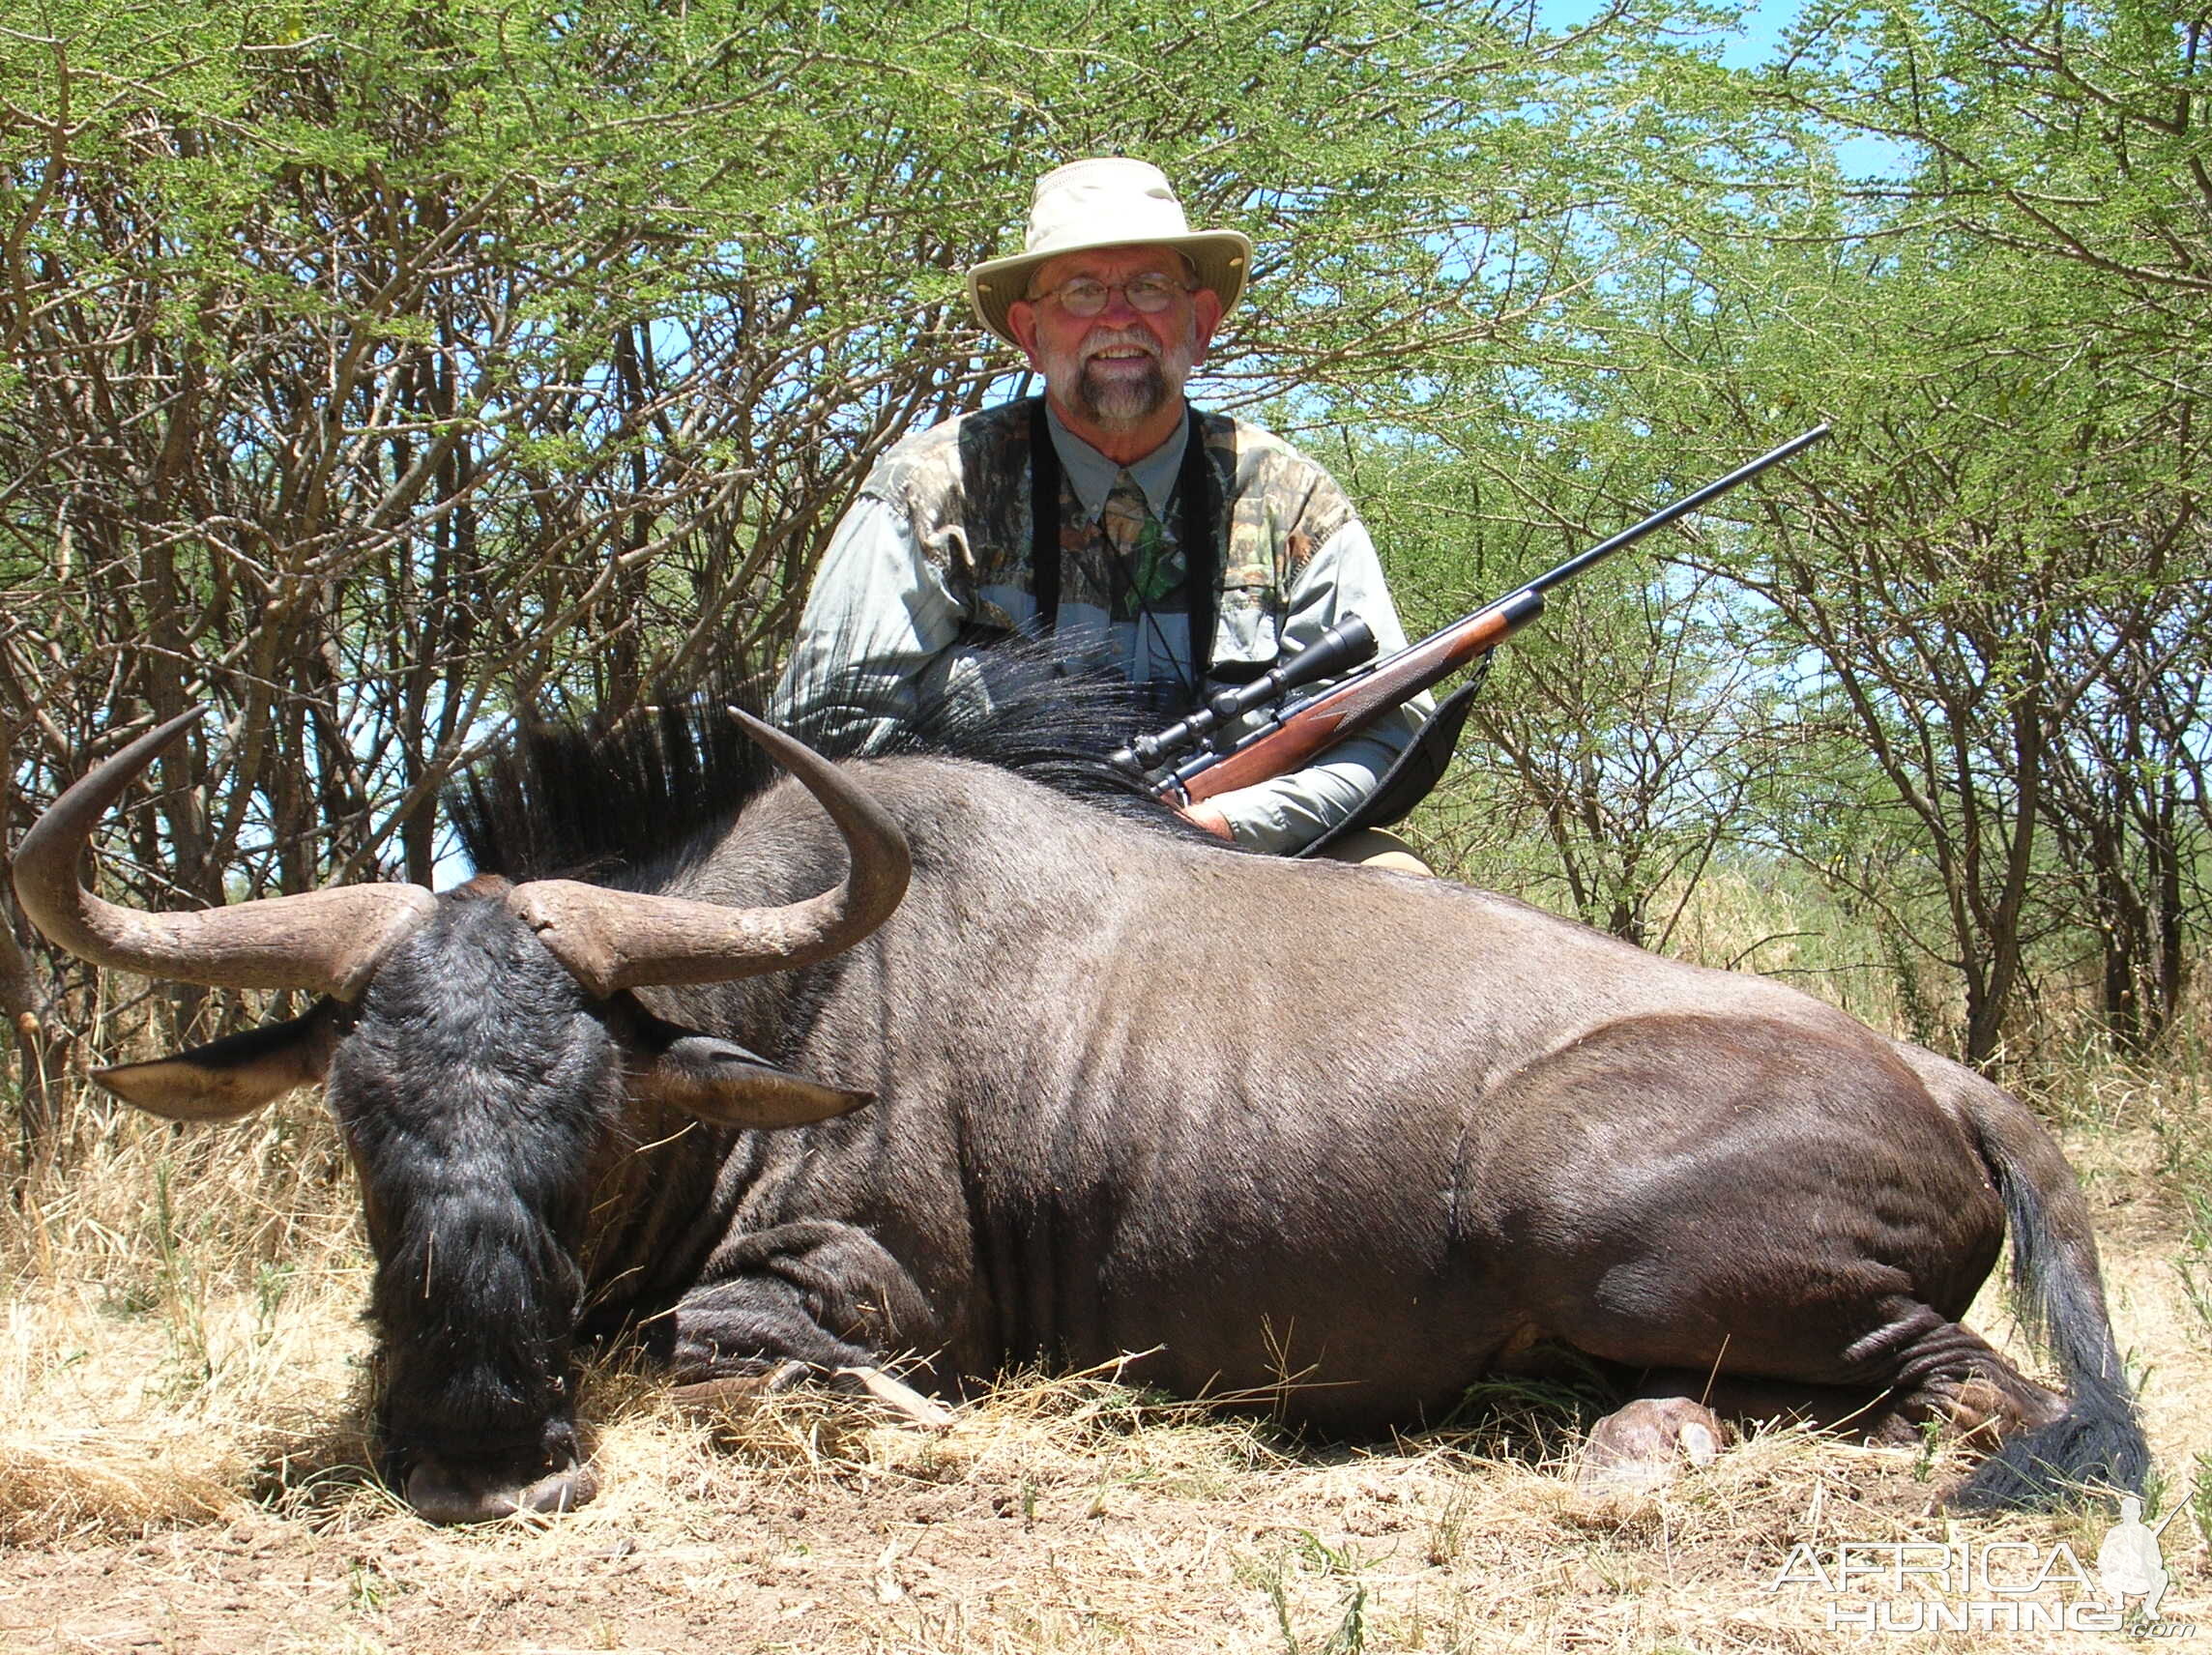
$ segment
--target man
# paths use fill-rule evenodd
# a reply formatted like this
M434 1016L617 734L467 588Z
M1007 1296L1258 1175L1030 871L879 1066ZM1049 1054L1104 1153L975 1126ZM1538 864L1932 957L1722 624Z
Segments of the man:
M1045 395L958 418L904 440L880 461L833 537L807 604L779 699L794 717L866 721L870 739L923 694L976 693L974 650L993 634L1044 633L1074 666L1109 668L1147 689L1163 725L1225 685L1250 682L1338 621L1358 615L1387 653L1405 643L1371 540L1328 473L1258 426L1190 409L1182 389L1243 287L1252 246L1237 231L1191 232L1165 176L1148 162L1096 158L1062 166L1037 182L1024 250L969 272L969 298L985 328L1022 352L1045 385ZM1344 822L1378 783L1428 710L1425 699L1331 749L1308 769L1188 806L1184 814L1211 831L1256 850L1295 854ZM1366 833L1329 853L1366 861L1382 853L1418 866L1394 839Z

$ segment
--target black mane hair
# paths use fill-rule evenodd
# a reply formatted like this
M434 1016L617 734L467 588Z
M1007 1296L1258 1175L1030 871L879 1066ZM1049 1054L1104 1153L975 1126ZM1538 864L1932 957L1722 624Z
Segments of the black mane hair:
M620 720L527 727L507 749L461 777L444 796L445 808L476 871L518 880L562 877L619 883L625 872L686 857L781 773L726 711L734 705L765 717L760 675L724 670L692 693L669 696ZM867 756L924 755L962 759L1006 769L1125 816L1171 829L1188 826L1155 800L1147 785L1106 759L1156 718L1123 682L1064 673L1048 653L1033 645L1008 642L975 653L988 697L953 696L926 703ZM791 724L790 732L829 758L854 757L858 740L826 735L824 716Z

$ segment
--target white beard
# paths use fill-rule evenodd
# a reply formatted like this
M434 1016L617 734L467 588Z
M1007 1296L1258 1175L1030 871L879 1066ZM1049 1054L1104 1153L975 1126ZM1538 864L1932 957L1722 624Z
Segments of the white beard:
M1195 352L1179 346L1160 353L1153 338L1121 331L1100 330L1086 336L1068 366L1074 371L1058 380L1047 363L1047 382L1067 384L1067 399L1071 407L1104 431L1138 429L1181 391L1193 364ZM1096 353L1120 345L1135 345L1148 353L1142 360L1144 372L1132 374L1121 368L1104 369Z

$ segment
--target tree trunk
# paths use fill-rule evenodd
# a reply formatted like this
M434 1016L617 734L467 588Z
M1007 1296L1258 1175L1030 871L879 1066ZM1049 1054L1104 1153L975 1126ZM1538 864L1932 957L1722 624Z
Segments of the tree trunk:
M51 989L18 941L11 913L0 926L0 1010L7 1018L15 1048L18 1105L17 1136L22 1169L27 1171L44 1159L61 1132L68 1040L51 1021ZM0 882L10 878L10 869L0 865Z

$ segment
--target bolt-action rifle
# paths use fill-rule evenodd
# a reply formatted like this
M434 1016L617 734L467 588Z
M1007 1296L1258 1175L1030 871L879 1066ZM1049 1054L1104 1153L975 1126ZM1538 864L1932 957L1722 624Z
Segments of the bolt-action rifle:
M1113 762L1148 775L1161 771L1189 747L1200 750L1155 782L1162 798L1183 805L1303 768L1319 755L1459 669L1481 658L1542 613L1547 592L1821 440L1831 429L1824 422L1688 495L1487 605L1381 661L1362 667L1374 654L1377 641L1363 620L1350 618L1252 683L1222 691L1185 719L1117 753ZM1282 707L1262 725L1226 747L1216 744L1213 733L1301 686L1348 673L1325 689Z

